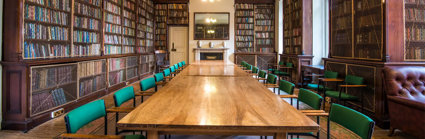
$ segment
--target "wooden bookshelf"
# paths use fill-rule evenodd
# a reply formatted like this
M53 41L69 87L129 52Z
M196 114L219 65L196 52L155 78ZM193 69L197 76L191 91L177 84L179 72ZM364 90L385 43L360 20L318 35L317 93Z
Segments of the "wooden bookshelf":
M425 0L404 0L405 14L405 20L404 18L405 24L405 58L403 58L407 61L425 61L425 6Z
M154 5L152 0L56 0L52 1L26 0L14 0L5 2L4 31L7 35L3 38L5 46L3 48L4 57L1 63L4 71L3 91L5 92L2 98L5 105L12 106L3 111L3 120L2 125L3 129L28 130L46 121L51 119L51 112L61 109L67 112L77 107L122 88L128 83L136 81L151 75L156 63L150 61L148 66L143 67L139 66L139 56L153 57L154 47L154 36L155 26L153 9ZM49 98L49 102L43 103L40 98ZM139 13L139 7L145 10L146 14ZM142 52L136 51L139 46L146 50ZM142 22L138 17L144 17L146 22ZM40 86L41 81L45 82ZM138 72L146 71L142 74ZM139 28L140 23L143 27Z
M256 4L255 7L255 29L254 27L255 33L255 40L256 52L265 53L274 53L275 51L275 28L274 24L275 18L274 11L275 13L274 4Z
M155 4L155 20L156 24L155 35L155 50L167 50L167 37L168 39L167 32L167 18L167 10L168 5L166 4Z
M136 51L138 53L144 53L148 52L146 44L146 40L147 24L146 18L147 14L147 3L144 1L139 1L139 2L137 5L137 12L138 16L137 21L137 26L136 33L137 31L136 46L137 46Z
M255 52L254 43L254 37L255 39L254 32L254 4L235 4L235 10L236 8L235 15L235 42L236 52Z
M166 24L173 25L188 25L189 23L188 8L188 4L168 4L168 23Z

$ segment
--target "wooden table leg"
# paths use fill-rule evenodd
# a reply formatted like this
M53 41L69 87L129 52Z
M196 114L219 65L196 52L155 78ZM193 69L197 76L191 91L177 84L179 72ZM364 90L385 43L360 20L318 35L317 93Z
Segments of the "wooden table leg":
M274 137L274 139L287 139L287 133L285 132L281 132L283 133L276 133Z
M149 130L151 131L147 131L147 139L159 139L159 136L158 131L153 131Z

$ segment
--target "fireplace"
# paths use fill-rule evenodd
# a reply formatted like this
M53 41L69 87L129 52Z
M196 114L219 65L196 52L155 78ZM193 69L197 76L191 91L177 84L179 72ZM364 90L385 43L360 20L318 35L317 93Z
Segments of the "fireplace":
M223 53L200 53L200 60L223 60Z

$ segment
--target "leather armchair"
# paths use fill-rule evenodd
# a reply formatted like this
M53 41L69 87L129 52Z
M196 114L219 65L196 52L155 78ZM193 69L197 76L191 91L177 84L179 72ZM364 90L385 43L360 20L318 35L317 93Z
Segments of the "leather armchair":
M408 67L395 67L385 67L384 72L384 81L385 89L387 97L390 120L391 134L393 134L394 130L397 129L403 130L402 131L420 138L425 136L425 71L425 67L416 67L412 66Z

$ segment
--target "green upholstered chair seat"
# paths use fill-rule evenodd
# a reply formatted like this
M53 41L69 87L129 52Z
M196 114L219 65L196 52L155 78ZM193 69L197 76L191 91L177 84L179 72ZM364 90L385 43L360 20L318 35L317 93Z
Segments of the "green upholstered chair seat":
M145 79L140 82L141 91L146 91L150 89L155 87L156 86L155 81L156 80L152 77Z
M127 139L146 139L145 136L141 135L125 135L124 138Z
M273 72L275 73L274 74L280 75L289 76L289 73L287 72L282 71L278 70L277 70Z
M116 107L120 107L121 105L129 100L133 99L135 97L134 93L134 89L133 86L131 86L121 89L115 93L114 92L113 98L114 96L115 106Z
M339 99L344 100L358 100L359 98L355 96L350 95L343 92L341 92L341 96L341 98ZM326 91L326 96L334 98L338 98L339 96L340 91L339 93L339 91Z
M317 90L317 89L321 90L325 90L324 89L323 85L320 85L320 86L317 84L309 84L308 83L307 88ZM326 87L326 90L330 90L332 88Z

